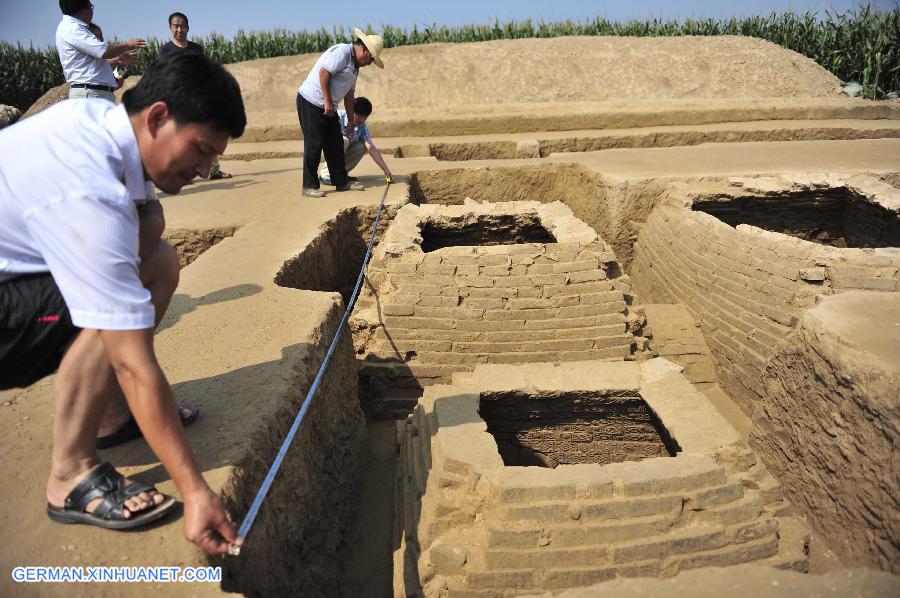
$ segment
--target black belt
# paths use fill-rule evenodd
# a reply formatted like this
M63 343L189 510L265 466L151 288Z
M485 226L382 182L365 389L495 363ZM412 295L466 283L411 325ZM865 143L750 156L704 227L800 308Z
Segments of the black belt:
M84 83L74 83L70 84L70 88L84 88L92 90L100 91L104 91L112 93L117 89L111 86L99 85Z

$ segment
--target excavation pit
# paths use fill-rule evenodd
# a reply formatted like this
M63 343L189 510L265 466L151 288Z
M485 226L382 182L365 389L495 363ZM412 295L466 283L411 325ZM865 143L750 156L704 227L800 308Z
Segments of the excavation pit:
M487 215L476 218L456 219L449 221L437 221L429 220L423 223L421 249L426 253L452 246L482 246L511 245L529 243L555 243L557 239L543 226L537 214L514 215L510 214Z
M900 217L897 212L888 209L864 195L842 187L770 196L703 199L694 203L693 209L712 215L733 228L743 223L772 232L789 235L803 240L839 248L879 248L900 246Z
M559 465L596 463L600 465L658 457L674 457L677 449L665 430L640 396L636 394L554 393L543 395L524 393L481 393L479 414L485 420L488 431L494 438L505 466L531 466L555 468Z

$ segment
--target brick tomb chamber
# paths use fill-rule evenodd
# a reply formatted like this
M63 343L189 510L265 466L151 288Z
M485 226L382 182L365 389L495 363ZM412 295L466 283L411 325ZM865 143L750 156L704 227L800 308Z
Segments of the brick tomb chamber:
M649 354L649 330L630 284L610 246L562 203L521 202L481 203L468 200L458 205L405 205L398 211L372 256L365 284L351 321L360 368L361 401L370 418L405 418L428 385L449 382L453 372L470 371L479 364L642 359Z
M394 555L395 590L407 596L499 596L585 586L618 576L670 576L687 569L750 562L803 569L806 555L790 556L803 542L781 533L782 519L773 516L761 480L767 474L737 433L673 363L659 357L645 361L542 363L519 365L488 364L451 375L451 383L427 386L412 415L397 424L400 448L395 499L398 550Z

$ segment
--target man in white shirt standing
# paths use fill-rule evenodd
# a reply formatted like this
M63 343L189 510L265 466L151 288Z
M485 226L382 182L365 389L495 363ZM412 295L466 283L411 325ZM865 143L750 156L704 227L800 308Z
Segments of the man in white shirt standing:
M129 481L97 457L95 442L104 413L120 388L143 435L172 478L184 502L184 536L207 552L224 554L238 539L218 496L206 485L185 438L173 394L153 352L153 331L177 284L177 255L161 238L164 225L162 209L150 191L152 183L167 193L177 193L195 176L206 176L213 158L225 151L229 138L241 136L247 122L237 81L220 66L201 56L176 56L152 63L136 86L123 94L123 106L94 101L59 103L28 120L0 132L0 155L22 155L20 160L0 162L0 389L26 386L56 370L52 468L46 488L48 517L57 522L90 524L113 529L140 527L170 512L175 501L149 486Z
M349 138L353 136L353 125L342 133L335 106L343 100L347 114L353 114L355 87L359 69L374 62L380 68L384 68L380 55L383 45L382 36L367 34L355 27L352 43L337 44L331 47L321 55L298 90L296 104L304 141L303 196L324 197L325 193L319 189L318 167L323 151L331 177L337 191L362 190L363 186L358 183L350 183L344 163L343 133Z
M116 44L110 44L94 35L88 28L93 18L94 5L88 0L58 0L63 17L57 28L55 41L66 81L70 87L69 98L97 97L114 101L113 92L118 88L112 67L107 60L113 60L123 64L131 64L134 59L132 52L147 45L144 40L136 39Z

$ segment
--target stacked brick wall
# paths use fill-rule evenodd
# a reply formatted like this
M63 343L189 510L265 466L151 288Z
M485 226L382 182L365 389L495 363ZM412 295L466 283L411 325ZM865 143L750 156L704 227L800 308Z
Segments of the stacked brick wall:
M693 199L686 191L683 196L676 193L650 215L638 238L632 270L633 278L644 299L648 301L685 304L697 320L718 363L722 382L749 415L757 414L759 400L763 395L764 370L777 345L797 324L799 316L814 304L816 295L861 289L893 292L900 289L900 255L895 249L843 249L816 244L743 224L733 228L709 214L689 209ZM734 188L725 187L720 194L735 196Z
M542 205L531 202L498 203L497 210L540 209L546 214L556 211L570 218L580 238L553 243L481 246L452 246L424 254L415 243L394 252L398 234L389 230L369 268L367 288L356 307L354 327L358 343L357 351L362 354L361 373L374 399L369 412L406 415L425 385L449 381L452 372L470 370L477 364L577 361L589 359L612 360L633 359L633 351L646 349L649 341L641 335L645 318L630 307L636 299L610 248L561 204ZM414 220L413 239L418 233L426 215L475 209L467 206L407 206L399 211L395 224L401 231ZM556 228L556 237L566 238L566 228Z

